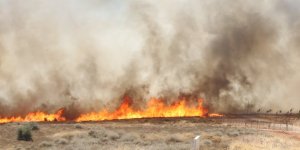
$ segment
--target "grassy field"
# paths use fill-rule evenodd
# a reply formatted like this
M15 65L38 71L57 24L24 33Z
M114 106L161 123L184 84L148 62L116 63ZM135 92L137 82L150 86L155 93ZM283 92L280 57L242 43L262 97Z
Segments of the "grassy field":
M300 148L300 135L295 125L293 131L288 132L279 130L265 128L261 126L258 128L254 126L253 128L243 126L243 120L239 119L240 124L228 120L218 121L207 119L171 119L143 119L119 121L96 122L76 123L38 123L39 130L32 131L32 135L33 141L17 141L17 129L25 123L10 123L0 125L0 149L10 150L11 149L17 149L21 150L26 149L42 149L57 150L61 149L72 150L96 150L100 149L107 150L113 149L120 150L171 150L189 150L192 146L192 141L195 136L201 135L201 149L248 150L259 150L264 149L281 150L295 150Z

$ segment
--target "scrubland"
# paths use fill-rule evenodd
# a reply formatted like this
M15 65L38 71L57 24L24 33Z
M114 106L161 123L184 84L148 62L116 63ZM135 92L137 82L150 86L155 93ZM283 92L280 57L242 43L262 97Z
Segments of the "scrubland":
M136 120L97 122L73 123L38 123L39 130L32 131L32 137L33 141L17 141L17 130L24 123L10 123L0 125L0 149L10 150L33 150L37 150L41 149L50 150L58 150L62 149L69 150L127 150L183 150L191 150L193 138L199 134L201 137L200 144L202 149L215 150L213 149L236 150L259 150L263 149L282 150L295 150L300 148L300 135L298 131L286 131L257 128L253 128L242 126L235 126L229 123L223 123L211 121L206 121L178 119L174 120L154 119L144 120Z

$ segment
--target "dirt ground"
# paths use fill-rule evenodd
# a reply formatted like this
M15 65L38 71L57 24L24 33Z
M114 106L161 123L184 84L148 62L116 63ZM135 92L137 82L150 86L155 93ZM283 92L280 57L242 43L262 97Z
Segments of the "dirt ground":
M32 131L33 141L28 142L17 140L17 129L25 123L10 123L0 125L0 149L8 150L39 149L54 150L58 149L75 150L145 150L191 150L193 138L200 134L201 149L248 150L259 150L263 149L282 150L295 150L300 148L300 133L296 125L288 131L265 127L261 125L256 124L252 126L244 124L245 121L239 120L240 123L235 123L231 120L197 119L171 118L169 119L145 119L99 122L71 123L38 123L39 130Z

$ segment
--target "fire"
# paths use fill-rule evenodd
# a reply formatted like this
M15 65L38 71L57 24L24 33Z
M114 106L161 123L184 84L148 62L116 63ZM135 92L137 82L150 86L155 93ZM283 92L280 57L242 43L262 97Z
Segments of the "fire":
M32 122L49 121L63 121L67 120L63 117L62 116L64 110L62 109L61 109L56 112L57 113L52 114L48 114L44 112L39 111L35 112L28 113L25 117L18 116L16 117L7 117L1 118L0 116L0 123L17 122Z
M123 102L120 105L115 111L110 111L107 109L100 110L99 112L93 112L82 114L74 120L67 120L63 115L65 109L59 109L55 114L50 114L40 111L28 113L27 115L23 117L19 116L15 117L0 117L0 123L17 122L29 122L34 121L32 122L53 121L74 121L78 122L87 121L97 121L108 120L123 119L146 118L171 117L220 117L224 115L218 114L208 114L208 109L204 108L202 99L197 100L197 104L193 104L185 99L179 100L169 105L167 105L162 99L153 98L150 100L148 102L145 109L135 109L133 108L131 99L129 97L125 97Z
M166 105L162 100L154 98L150 100L147 104L147 105L146 109L142 110L136 110L131 107L131 103L129 98L125 96L125 99L120 106L120 107L113 112L110 112L106 109L103 110L98 112L93 112L85 114L83 114L76 119L77 122L86 121L97 121L106 120L123 119L144 118L167 117L188 117L195 116L204 117L208 116L215 117L219 117L223 115L217 114L213 114L209 115L207 109L206 109L202 106L203 102L203 100L202 99L198 99L197 106L195 107L188 105L187 101L185 100L180 100L170 105Z
M222 114L213 113L208 115L210 116L208 117L222 117L223 115Z

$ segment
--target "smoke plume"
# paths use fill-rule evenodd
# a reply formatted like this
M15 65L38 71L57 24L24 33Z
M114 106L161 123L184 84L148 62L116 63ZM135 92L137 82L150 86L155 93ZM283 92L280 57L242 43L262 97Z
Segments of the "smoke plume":
M94 111L104 107L115 108L124 95L132 97L137 105L143 104L152 97L160 97L170 102L182 97L193 99L200 97L205 99L205 104L211 111L222 112L234 112L263 107L277 109L300 108L299 94L300 81L300 2L296 0L263 0L259 2L250 0L234 0L230 1L220 0L174 0L170 1L134 0L50 0L46 1L32 0L0 0L0 115L8 115L21 114L35 110L53 111L65 106L68 116L77 115L81 112Z

